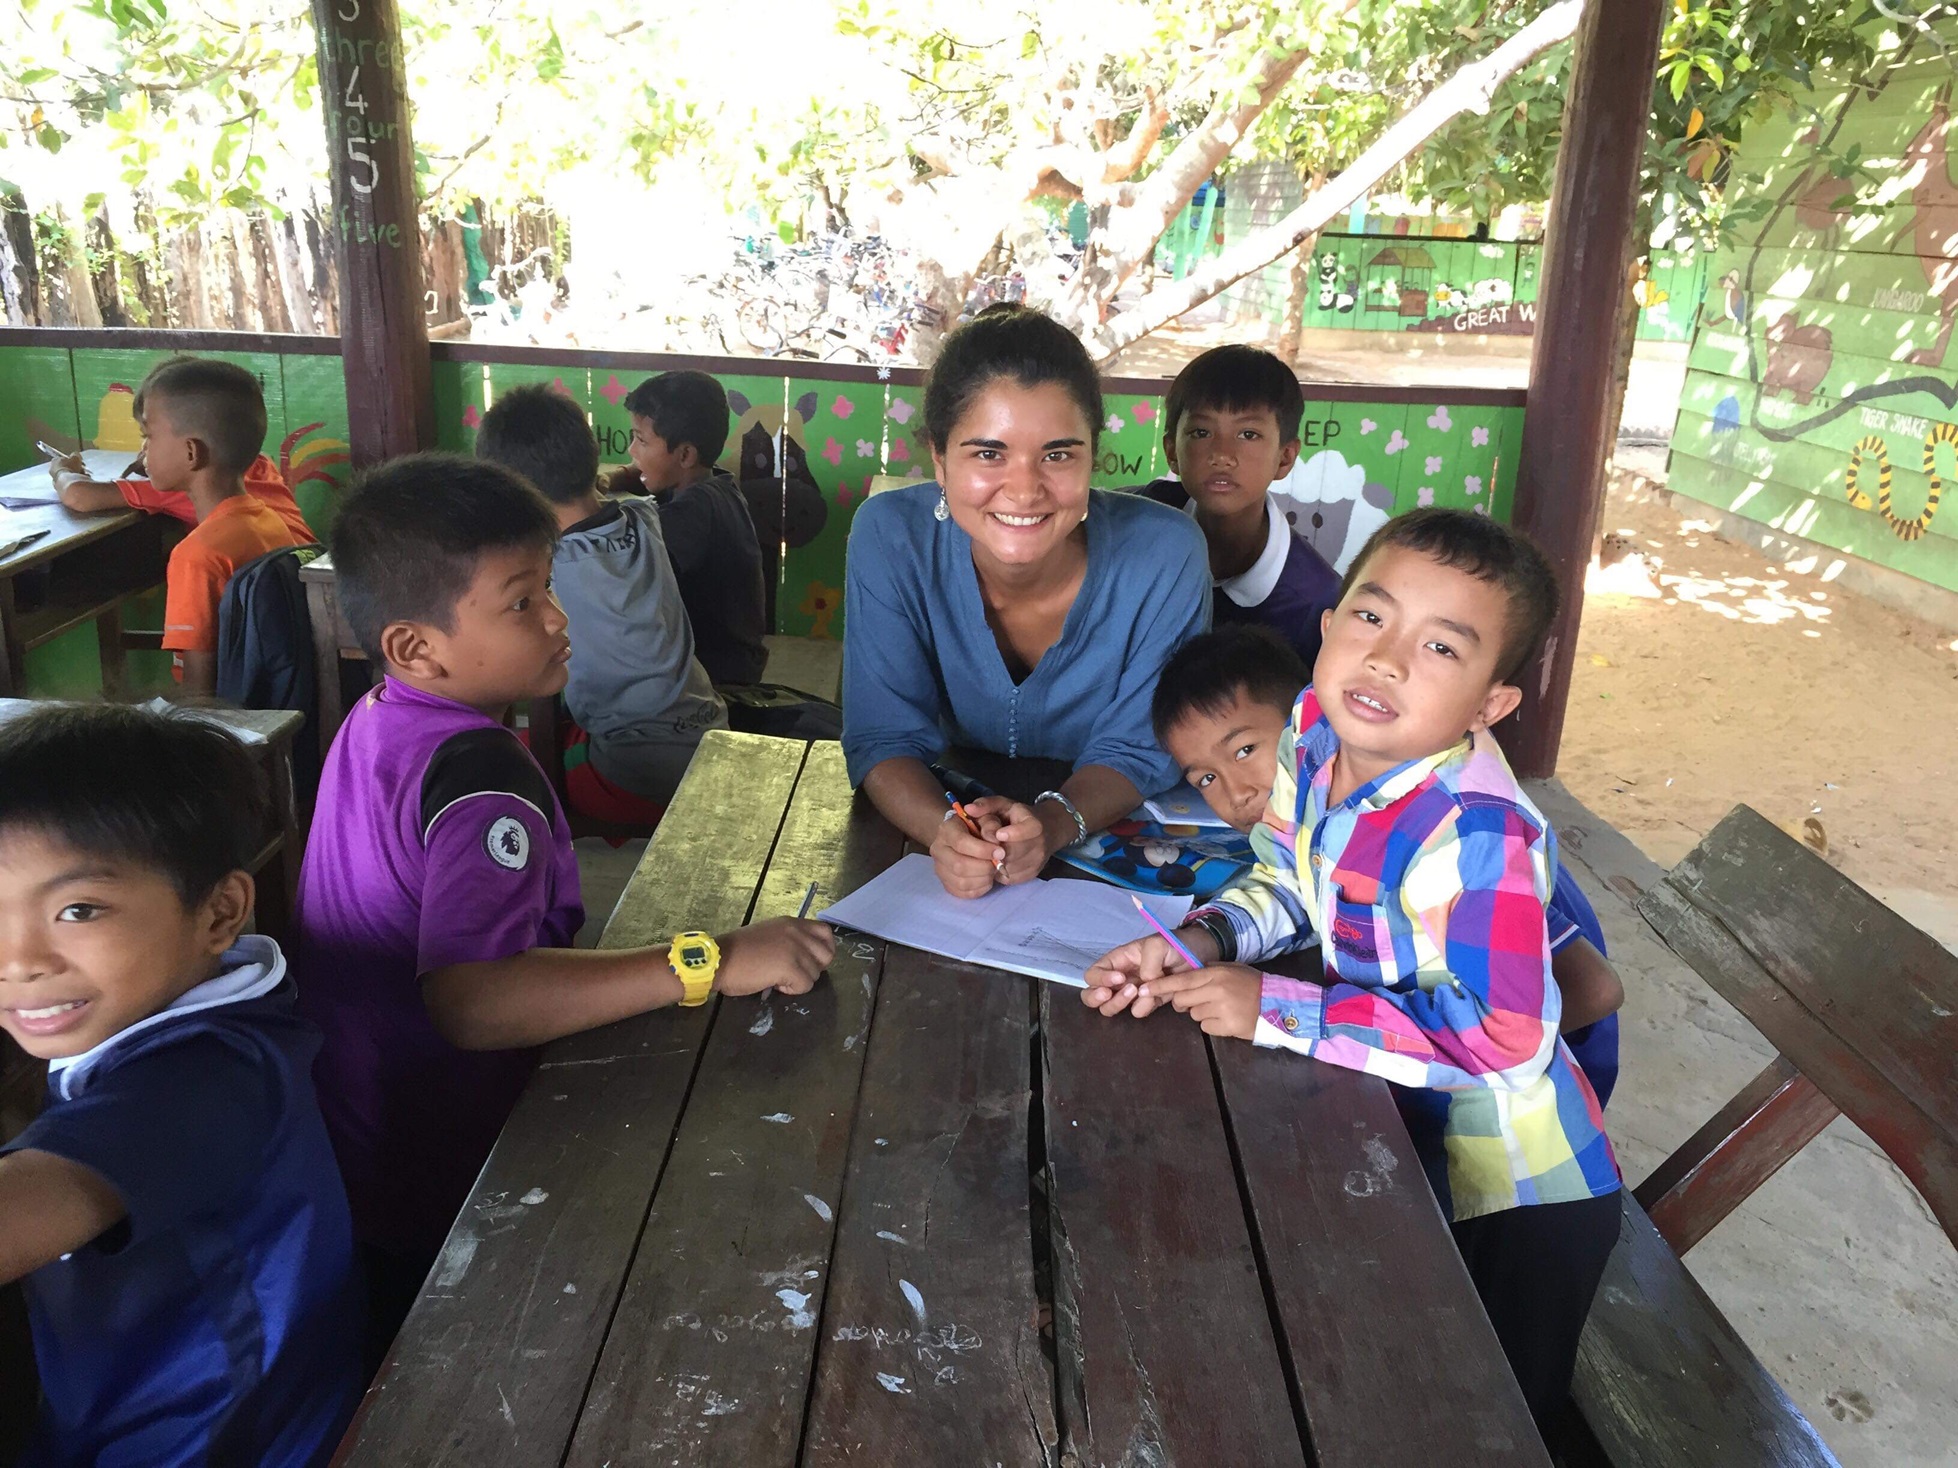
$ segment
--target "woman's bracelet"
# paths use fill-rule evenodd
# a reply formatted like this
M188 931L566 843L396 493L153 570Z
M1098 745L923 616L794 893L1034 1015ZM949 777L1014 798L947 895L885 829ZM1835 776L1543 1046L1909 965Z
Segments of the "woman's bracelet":
M1076 834L1073 840L1065 844L1069 847L1077 845L1086 840L1089 833L1085 820L1076 806L1066 795L1057 790L1048 790L1036 795L1034 803L1036 807L1043 802L1051 801L1059 804L1072 819L1076 829Z

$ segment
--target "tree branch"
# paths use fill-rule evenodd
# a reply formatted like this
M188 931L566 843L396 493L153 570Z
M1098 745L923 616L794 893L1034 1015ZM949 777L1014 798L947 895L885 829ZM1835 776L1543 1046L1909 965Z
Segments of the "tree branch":
M1529 60L1574 34L1585 0L1559 0L1483 60L1465 66L1394 123L1341 174L1313 193L1281 220L1235 244L1182 281L1153 290L1129 309L1084 336L1091 353L1100 361L1291 251L1376 185L1445 124L1464 112L1486 113L1496 90Z

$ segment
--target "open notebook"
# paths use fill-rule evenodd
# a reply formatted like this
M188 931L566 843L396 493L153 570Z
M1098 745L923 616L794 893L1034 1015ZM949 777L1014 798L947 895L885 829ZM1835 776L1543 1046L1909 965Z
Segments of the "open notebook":
M820 914L823 920L951 959L981 964L1082 988L1086 968L1107 950L1151 932L1126 891L1088 880L1044 880L996 889L978 899L959 899L944 892L929 856L914 852ZM1192 901L1186 896L1149 895L1141 899L1165 927L1174 928L1187 915Z

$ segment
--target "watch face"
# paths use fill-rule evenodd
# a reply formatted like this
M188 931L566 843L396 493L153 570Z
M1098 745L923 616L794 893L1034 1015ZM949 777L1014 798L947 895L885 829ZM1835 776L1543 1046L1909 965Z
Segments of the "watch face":
M682 964L690 968L704 965L708 960L707 950L699 944L688 944L679 951Z

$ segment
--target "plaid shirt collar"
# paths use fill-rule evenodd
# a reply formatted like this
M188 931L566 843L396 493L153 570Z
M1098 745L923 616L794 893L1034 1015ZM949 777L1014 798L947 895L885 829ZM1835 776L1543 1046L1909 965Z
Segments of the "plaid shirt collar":
M1474 735L1465 735L1462 740L1439 753L1400 764L1356 788L1339 807L1383 811L1426 783L1442 767L1465 760L1474 748ZM1305 754L1312 803L1324 815L1332 812L1328 797L1332 772L1340 742L1312 691L1308 690L1307 699L1317 718L1298 738L1298 743Z

